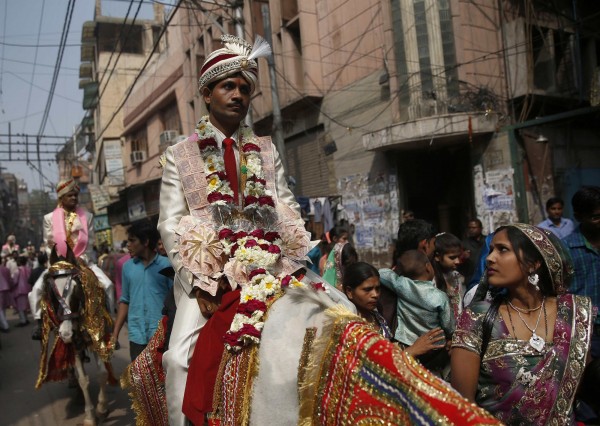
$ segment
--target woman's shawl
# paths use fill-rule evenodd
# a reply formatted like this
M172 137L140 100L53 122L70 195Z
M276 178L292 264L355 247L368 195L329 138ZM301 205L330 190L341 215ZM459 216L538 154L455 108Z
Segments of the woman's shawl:
M501 318L494 325L489 345L482 359L476 400L478 404L507 424L562 425L573 423L572 412L573 400L584 370L586 357L590 344L590 339L594 315L590 298L567 294L557 297L557 314L552 343L546 343L542 355L534 350L527 341L517 340L510 335L508 328ZM476 353L481 356L481 347L484 318L490 305L487 301L475 302L463 312L453 339L453 348L459 347Z
M341 256L344 245L348 243L346 242L342 243L336 243L334 247L329 254L325 266L325 270L323 275L323 279L332 286L337 288L341 291L342 279L342 273Z

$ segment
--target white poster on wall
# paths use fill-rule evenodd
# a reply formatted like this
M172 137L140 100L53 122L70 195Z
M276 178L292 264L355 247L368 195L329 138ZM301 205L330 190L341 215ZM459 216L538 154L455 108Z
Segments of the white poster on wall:
M122 158L122 154L121 143L119 139L114 140L105 140L103 145L107 177L109 184L115 186L124 185L124 168Z

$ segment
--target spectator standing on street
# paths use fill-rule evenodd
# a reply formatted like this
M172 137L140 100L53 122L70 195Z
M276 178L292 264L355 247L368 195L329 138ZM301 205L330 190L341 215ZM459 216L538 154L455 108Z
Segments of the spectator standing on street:
M19 256L17 259L18 271L14 278L13 298L15 303L15 307L18 312L19 320L18 327L22 327L28 325L29 321L27 317L27 313L30 309L28 298L28 294L32 288L28 281L31 274L31 269L27 265L28 261L28 257L24 256Z
M573 294L582 295L590 297L594 306L598 308L600 304L600 186L583 186L573 196L572 203L575 219L579 222L579 226L563 241L569 249L573 262L574 274L569 292ZM600 358L600 316L596 316L592 335L591 354L593 358Z
M0 332L8 332L9 326L5 315L5 311L10 305L12 300L11 295L11 288L13 287L13 283L9 269L0 261Z
M486 237L483 233L483 226L481 220L477 218L473 218L468 221L466 235L466 237L461 241L464 249L464 264L459 268L461 272L465 277L465 283L469 283L474 273L480 258L482 247L484 246Z
M161 319L164 300L173 285L173 280L159 273L161 270L170 266L168 259L156 253L156 246L160 237L158 231L150 222L142 221L133 224L128 230L128 249L133 258L123 265L122 278L122 292L119 302L118 312L113 334L114 339L118 342L118 336L126 319L128 323L128 327L130 346L130 356L132 361L141 353L156 330Z
M573 232L575 227L573 221L567 218L562 217L564 205L564 201L560 198L554 197L547 200L546 205L547 218L536 226L540 228L548 230L552 232L561 239L565 238Z

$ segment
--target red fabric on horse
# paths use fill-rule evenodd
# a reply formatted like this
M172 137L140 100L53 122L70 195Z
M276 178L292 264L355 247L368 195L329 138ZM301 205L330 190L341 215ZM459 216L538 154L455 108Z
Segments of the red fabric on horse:
M66 344L58 337L56 341L48 362L48 374L45 380L46 382L61 381L67 378L69 369L75 365L75 348L73 344Z
M200 331L192 359L189 367L182 409L184 413L194 425L204 425L205 415L213 410L212 406L215 383L222 358L224 349L224 336L230 327L239 304L240 288L223 295L220 306Z

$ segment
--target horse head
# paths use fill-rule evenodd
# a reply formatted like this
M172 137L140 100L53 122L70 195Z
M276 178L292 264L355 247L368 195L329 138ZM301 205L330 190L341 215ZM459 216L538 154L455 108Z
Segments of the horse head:
M80 277L81 272L76 258L70 248L68 248L66 257L59 256L53 247L50 257L50 266L45 277L45 290L58 323L59 336L66 344L72 341L74 332L73 327L73 321L79 317L79 313L83 307L83 294L81 286Z

